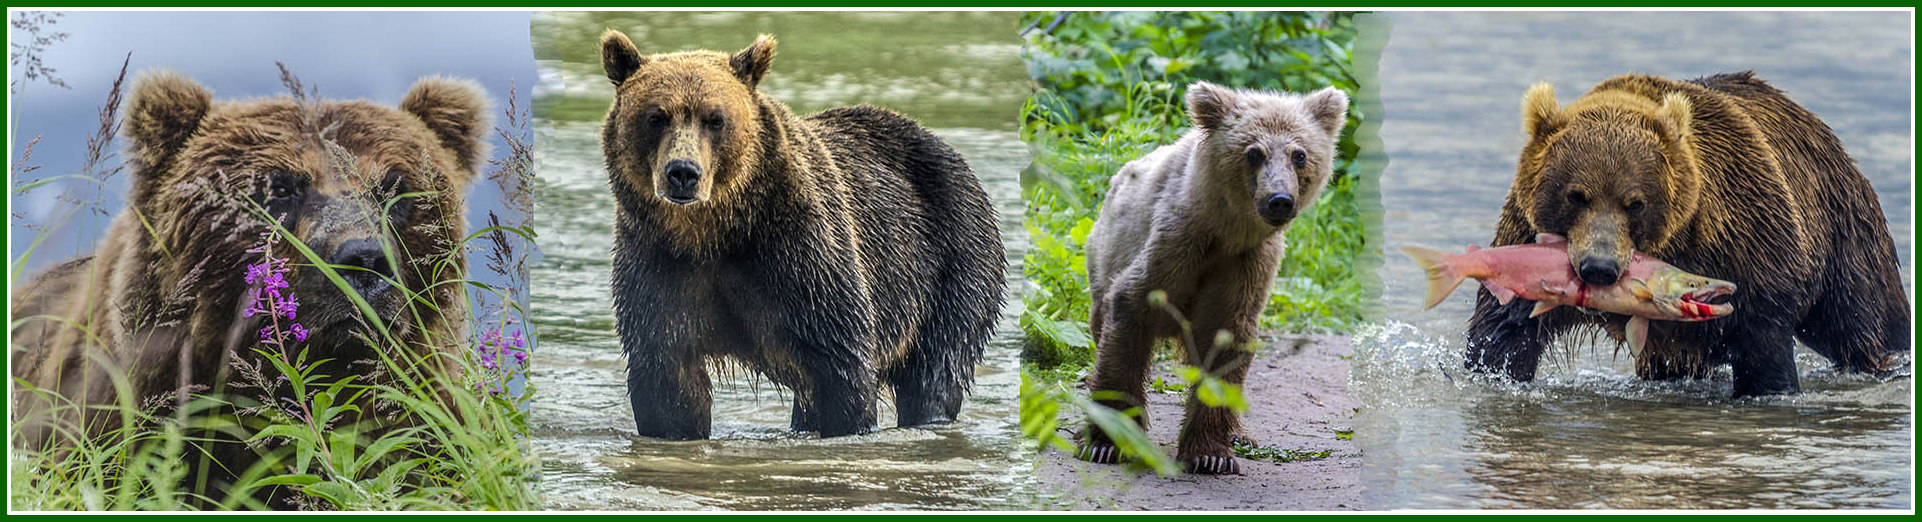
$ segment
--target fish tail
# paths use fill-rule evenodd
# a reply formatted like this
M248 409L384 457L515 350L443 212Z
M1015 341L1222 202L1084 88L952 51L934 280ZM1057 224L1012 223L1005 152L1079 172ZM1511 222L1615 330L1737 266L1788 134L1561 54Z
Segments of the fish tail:
M1400 249L1426 271L1427 279L1427 287L1423 310L1430 309L1442 302L1466 278L1461 269L1447 259L1449 255L1445 252L1416 246L1405 246Z

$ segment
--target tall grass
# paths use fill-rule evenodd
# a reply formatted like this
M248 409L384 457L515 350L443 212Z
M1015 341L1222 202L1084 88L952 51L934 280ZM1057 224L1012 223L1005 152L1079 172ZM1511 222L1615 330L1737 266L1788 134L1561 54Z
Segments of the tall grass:
M138 397L123 373L109 372L118 393L112 404L82 404L14 376L14 394L37 394L53 405L45 416L9 423L10 440L28 429L50 428L64 435L42 448L13 448L9 458L10 506L17 510L154 510L282 508L376 510L409 509L537 509L538 467L527 439L527 413L534 387L511 392L507 385L523 378L531 329L525 318L526 267L535 233L527 221L532 165L526 112L510 92L504 125L495 129L508 146L505 155L490 161L487 179L500 185L518 219L489 214L489 226L455 239L445 256L425 260L438 281L428 288L409 288L399 276L387 280L406 296L406 311L417 325L439 317L471 327L462 331L430 332L425 342L409 343L397 325L386 324L340 274L355 267L330 265L255 203L235 196L229 203L243 205L267 227L247 273L209 271L200 278L247 278L255 308L272 317L258 344L226 365L235 377L228 388L186 388L162 397ZM365 362L317 359L304 345L307 332L277 307L296 301L270 278L298 267L315 269L360 311L365 340L375 348ZM465 257L474 249L484 250L488 268L510 282L498 287L468 278ZM120 421L104 433L92 434L65 421L91 412L114 416ZM260 459L245 470L219 462L221 447L245 446ZM297 102L319 103L316 94L283 67L281 77ZM92 337L83 321L44 316L14 319L9 333L40 321L62 321ZM194 470L224 470L236 478L228 485L188 475ZM333 168L345 172L358 167L335 144L323 143L335 153ZM452 289L464 304L443 310L433 295ZM109 143L116 131L105 117L90 143ZM432 197L433 191L387 195L383 208L408 197ZM377 230L392 230L385 211L367 217ZM121 84L116 80L103 115L117 105ZM391 261L409 245L384 242ZM12 196L50 185L41 182L14 187ZM13 260L17 273L32 252ZM94 362L108 368L112 362L96 354ZM64 213L83 211L85 205L71 204ZM37 234L57 233L58 227L41 227Z
M1033 244L1022 265L1029 284L1021 323L1024 333L1023 433L1039 445L1067 445L1055 431L1062 405L1072 405L1113 438L1127 456L1166 472L1164 457L1132 423L1103 422L1116 413L1077 395L1078 384L1094 362L1094 342L1086 326L1091 306L1083 247L1099 213L1110 177L1125 163L1179 138L1190 126L1183 105L1186 85L1201 79L1232 86L1304 92L1330 85L1346 90L1354 100L1358 84L1348 68L1349 52L1356 33L1347 13L1088 13L1026 13L1024 58L1038 90L1024 108L1023 135L1037 160L1023 176L1027 228ZM1361 321L1363 284L1353 267L1366 248L1356 190L1357 152L1351 133L1364 116L1352 107L1328 190L1286 232L1288 248L1261 323L1264 330L1304 333L1347 332ZM1205 391L1210 406L1239 407L1239 390L1194 366L1182 367L1180 387ZM1208 345L1206 338L1180 343L1187 351Z

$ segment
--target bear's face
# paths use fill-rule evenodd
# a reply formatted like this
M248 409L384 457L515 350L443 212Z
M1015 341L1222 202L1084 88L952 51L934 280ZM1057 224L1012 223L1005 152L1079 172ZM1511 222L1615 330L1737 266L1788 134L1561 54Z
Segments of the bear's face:
M1246 202L1247 214L1272 227L1283 227L1315 201L1330 177L1336 157L1335 147L1347 118L1348 99L1341 90L1331 87L1306 95L1226 88L1200 81L1188 89L1187 100L1194 125L1205 133L1199 160L1209 162L1211 175L1218 176L1209 182L1232 200Z
M1696 187L1678 181L1694 178L1686 141L1689 104L1684 96L1672 93L1663 103L1609 93L1564 112L1554 104L1552 92L1544 84L1532 90L1525 107L1525 131L1531 135L1519 168L1534 187L1525 212L1536 231L1563 235L1568 238L1570 263L1580 277L1591 285L1612 285L1626 269L1634 252L1661 253L1683 219L1692 214Z
M229 319L234 332L257 330L264 314L244 314L246 289L238 268L260 263L265 254L256 251L274 221L334 269L395 333L409 331L418 315L404 312L410 297L439 282L465 277L458 251L463 232L464 194L483 155L481 137L486 125L484 94L470 83L433 78L416 83L398 109L361 101L297 101L290 98L214 103L204 87L171 73L144 76L133 90L126 126L136 166L134 207L150 225L159 256L199 266L200 305L232 308L198 316ZM286 239L272 245L274 257L290 259L287 281L299 306L296 321L313 333L307 344L330 352L366 344L354 334L370 334L357 326L368 322L352 300ZM458 293L444 285L424 298L444 307L458 305Z
M642 56L625 35L609 29L602 37L604 69L616 88L615 98L605 122L606 158L616 181L638 196L662 203L664 208L704 205L712 199L724 198L745 184L758 158L762 126L760 106L754 91L771 61L776 42L765 34L734 56L704 51Z

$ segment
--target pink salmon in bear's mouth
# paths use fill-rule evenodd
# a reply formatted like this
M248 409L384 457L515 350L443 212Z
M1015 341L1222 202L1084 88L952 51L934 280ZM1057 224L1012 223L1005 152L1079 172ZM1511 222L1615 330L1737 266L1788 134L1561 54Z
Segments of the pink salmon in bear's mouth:
M1564 304L1631 316L1625 329L1632 349L1639 353L1645 341L1648 320L1696 322L1715 319L1734 313L1734 306L1723 301L1737 289L1734 283L1697 275L1637 252L1617 284L1599 287L1582 283L1568 262L1565 238L1554 234L1539 234L1536 243L1484 249L1471 246L1465 254L1454 254L1413 246L1401 249L1427 271L1428 286L1424 309L1435 307L1466 278L1477 278L1498 302L1505 305L1517 297L1537 302L1530 317L1538 316Z

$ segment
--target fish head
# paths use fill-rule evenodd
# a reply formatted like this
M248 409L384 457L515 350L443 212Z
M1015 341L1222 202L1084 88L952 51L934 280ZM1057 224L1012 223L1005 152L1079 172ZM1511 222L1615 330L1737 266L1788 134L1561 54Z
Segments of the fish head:
M1738 288L1734 283L1695 274L1671 266L1656 270L1647 280L1640 283L1645 286L1648 299L1666 314L1683 321L1701 321L1723 317L1733 313L1735 307L1727 302L1726 296L1732 295Z

